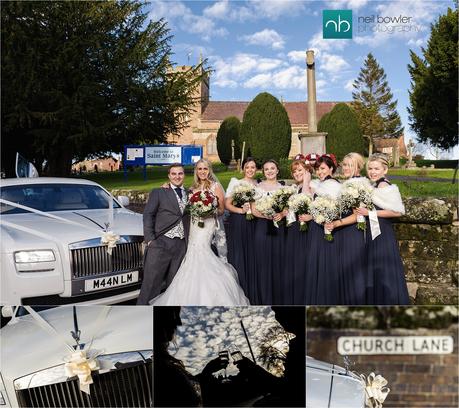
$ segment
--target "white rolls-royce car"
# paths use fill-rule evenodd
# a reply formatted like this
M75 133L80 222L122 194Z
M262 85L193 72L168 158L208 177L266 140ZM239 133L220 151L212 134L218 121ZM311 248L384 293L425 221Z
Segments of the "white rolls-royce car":
M0 330L1 342L1 353L0 402L2 407L150 407L152 402L153 315L151 306L83 306L79 305L74 308L68 305L59 307L33 306L33 316L24 306L3 308L13 310L13 318ZM88 357L96 359L98 363L92 365L89 378L80 371L67 366L72 354L71 347L85 349ZM72 332L77 334L79 348Z
M365 383L355 374L343 368L336 365L317 360L308 356L306 358L306 408L365 408Z
M18 178L1 180L0 195L0 251L1 287L0 304L7 305L32 304L64 304L86 302L94 304L111 304L137 298L143 274L142 266L143 262L142 248L143 234L142 216L123 207L129 203L128 197L113 198L103 187L92 181L68 178ZM108 245L100 240L107 230L120 237L108 253Z

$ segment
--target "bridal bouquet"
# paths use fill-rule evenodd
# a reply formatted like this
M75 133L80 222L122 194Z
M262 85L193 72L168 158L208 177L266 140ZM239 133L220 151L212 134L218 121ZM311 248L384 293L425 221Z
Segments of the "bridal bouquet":
M295 194L290 197L288 201L288 207L290 211L296 215L301 215L308 214L310 205L313 199L308 195L303 193L298 193L300 194ZM307 231L307 223L301 220L300 225L300 231Z
M204 227L204 223L203 219L208 217L212 215L216 212L218 205L218 201L215 195L208 191L197 191L190 195L187 204L187 210L191 216L193 221L198 220L198 226L202 228Z
M289 208L288 206L289 200L291 196L297 193L297 187L293 185L291 186L286 186L282 187L277 190L272 194L273 203L273 209L275 213L280 213L285 210ZM274 221L274 225L278 228L278 223Z
M356 208L362 207L371 210L373 209L372 194L373 188L368 179L362 177L362 178L351 179L343 183L339 200L341 211L347 211ZM357 228L362 231L366 231L366 222L364 216L358 215L357 218Z
M250 203L255 201L257 197L255 186L247 182L241 181L232 191L232 204L238 207L242 207L246 203ZM246 214L246 219L251 221L254 217L250 209Z
M309 212L313 218L316 223L321 224L328 223L338 218L339 214L338 201L328 196L318 196L311 203L309 208ZM333 237L331 231L327 230L324 225L324 238L328 241L333 241Z

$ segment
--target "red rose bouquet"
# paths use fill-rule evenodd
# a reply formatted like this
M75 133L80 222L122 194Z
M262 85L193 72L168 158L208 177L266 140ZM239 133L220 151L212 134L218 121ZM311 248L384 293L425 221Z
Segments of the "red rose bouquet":
M208 191L197 191L192 194L189 197L187 205L187 210L191 216L193 222L198 221L198 226L202 228L204 227L204 223L203 219L212 216L216 211L218 207L218 201L215 195Z

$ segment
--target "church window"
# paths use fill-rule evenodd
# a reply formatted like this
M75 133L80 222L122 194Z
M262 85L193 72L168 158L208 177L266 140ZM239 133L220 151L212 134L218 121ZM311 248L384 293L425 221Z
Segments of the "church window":
M216 136L212 135L207 139L207 154L209 155L213 154L217 154Z

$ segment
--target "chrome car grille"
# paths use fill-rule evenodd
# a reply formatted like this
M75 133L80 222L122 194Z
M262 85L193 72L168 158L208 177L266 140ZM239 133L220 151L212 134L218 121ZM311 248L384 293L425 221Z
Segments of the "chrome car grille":
M78 378L74 377L66 381L32 388L28 388L16 391L20 407L150 407L152 403L152 358L142 362L131 363L126 367L104 373L105 374L92 373L93 382L90 386L90 395L80 391Z
M70 250L72 277L75 279L107 274L137 270L141 269L143 262L142 245L143 237L133 237L123 236L120 241L112 251L112 255L107 254L107 246L100 246L100 240L92 240L76 243L70 245Z

